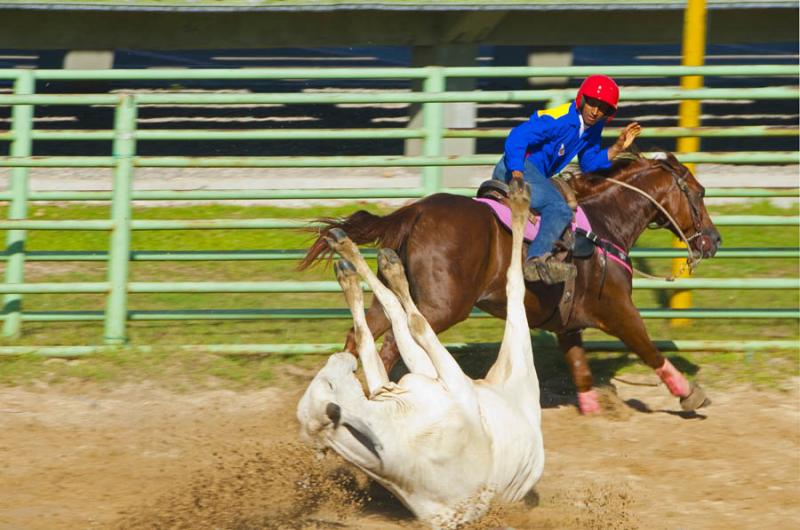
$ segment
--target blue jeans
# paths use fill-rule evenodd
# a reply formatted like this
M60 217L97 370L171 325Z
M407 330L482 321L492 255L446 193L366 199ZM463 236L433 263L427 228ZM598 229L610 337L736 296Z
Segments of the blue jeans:
M530 207L535 210L541 215L538 233L528 249L527 258L539 257L552 250L554 244L559 238L563 231L572 220L573 214L568 205L554 184L548 178L541 174L535 166L526 160L523 172L523 178L531 187ZM512 177L511 172L505 166L504 158L501 158L495 167L492 178L508 183Z

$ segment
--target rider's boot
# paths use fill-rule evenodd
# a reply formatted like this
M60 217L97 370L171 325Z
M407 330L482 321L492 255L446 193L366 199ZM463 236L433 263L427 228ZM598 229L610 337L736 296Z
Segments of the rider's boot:
M564 282L573 279L576 275L576 268L574 264L562 262L554 260L552 254L548 253L540 256L527 259L523 267L523 275L528 282L541 281L549 285Z

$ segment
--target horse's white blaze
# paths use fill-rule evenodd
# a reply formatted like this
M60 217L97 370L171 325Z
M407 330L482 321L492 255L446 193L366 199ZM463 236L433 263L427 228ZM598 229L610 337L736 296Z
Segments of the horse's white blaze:
M470 380L439 341L412 301L401 265L390 260L381 263L391 291L379 282L349 239L335 244L336 251L352 263L371 286L390 318L395 336L405 337L397 343L404 358L411 357L415 368L396 384L386 384L369 398L355 376L356 358L348 353L333 354L313 380L297 406L302 436L322 446L331 448L396 494L417 516L435 528L452 528L481 516L494 498L515 502L527 494L542 474L544 459L538 382L533 362L529 330L523 303L524 285L521 266L521 252L524 215L514 215L512 258L507 277L508 315L499 356L484 380ZM377 354L370 333L359 333L359 354L363 357L365 371L376 371ZM358 329L363 326L363 297L346 295ZM519 192L511 197L516 213L527 211L528 200ZM345 290L358 288L357 282L339 280ZM372 382L383 379L381 373L373 373L366 378ZM418 358L420 350L427 356L424 361Z

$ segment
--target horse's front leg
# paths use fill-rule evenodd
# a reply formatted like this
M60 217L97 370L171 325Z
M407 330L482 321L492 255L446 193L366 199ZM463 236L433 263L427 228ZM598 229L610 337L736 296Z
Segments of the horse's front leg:
M599 413L601 409L597 393L593 388L593 379L583 344L581 331L557 333L558 343L564 355L577 391L579 409L582 414L592 414Z
M687 412L710 404L710 400L706 396L705 392L697 383L690 384L684 375L667 359L660 352L650 339L643 321L639 313L632 304L627 304L613 315L599 327L603 330L621 339L631 351L635 352L649 367L653 369L669 390L671 394L679 398L681 406Z

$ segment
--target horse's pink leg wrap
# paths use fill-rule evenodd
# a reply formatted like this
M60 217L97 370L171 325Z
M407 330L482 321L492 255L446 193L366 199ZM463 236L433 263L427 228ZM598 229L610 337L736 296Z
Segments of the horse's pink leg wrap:
M679 397L684 397L689 395L690 391L689 383L680 371L675 368L667 358L661 368L655 370L656 373L668 388L672 395Z
M580 412L585 415L599 413L601 409L598 396L595 390L593 389L585 392L578 392L577 396Z

